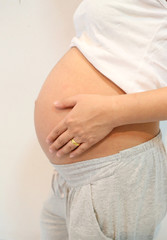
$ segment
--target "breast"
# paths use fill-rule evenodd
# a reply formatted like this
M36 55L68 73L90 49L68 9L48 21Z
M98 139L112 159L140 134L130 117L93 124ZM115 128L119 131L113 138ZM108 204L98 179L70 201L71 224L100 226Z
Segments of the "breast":
M61 160L50 154L48 150L48 146L45 141L46 137L50 132L68 113L72 109L65 109L61 110L57 109L53 106L53 101L58 100L78 94L92 94L111 95L126 94L124 91L103 75L88 62L82 54L77 48L73 47L68 51L52 69L40 90L35 103L34 116L34 120L36 133L40 144L44 152L49 159L53 163L60 164L65 164L70 162L69 157L65 157ZM90 150L89 150L78 159L78 161L88 159L94 158L98 156L102 153L108 155L115 151L116 152L120 147L124 147L118 137L109 134L107 138L103 141ZM136 126L127 125L129 129ZM121 129L117 129L119 135L120 135L119 130ZM138 123L138 128L140 125ZM113 147L111 148L111 143ZM143 126L144 129L144 123ZM133 142L134 145L134 139Z

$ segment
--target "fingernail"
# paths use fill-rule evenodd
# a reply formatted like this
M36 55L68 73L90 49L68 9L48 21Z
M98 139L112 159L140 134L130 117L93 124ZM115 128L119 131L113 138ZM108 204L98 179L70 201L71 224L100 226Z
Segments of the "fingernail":
M61 155L59 152L55 155L58 157L62 156Z
M50 140L48 139L46 139L46 143L50 143Z
M52 153L55 151L53 149L49 149L49 152Z
M60 103L61 102L58 101L54 102L54 105L58 106Z
M73 158L75 156L71 154L70 157L71 158Z

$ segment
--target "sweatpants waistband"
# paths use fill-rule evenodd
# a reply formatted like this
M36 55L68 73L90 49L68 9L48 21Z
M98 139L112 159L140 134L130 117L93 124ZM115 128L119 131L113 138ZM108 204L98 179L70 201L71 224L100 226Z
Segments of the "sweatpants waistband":
M98 180L112 175L114 172L119 161L121 161L125 162L138 157L140 154L145 155L150 152L153 148L158 148L156 147L164 148L164 146L162 140L162 134L161 129L158 134L153 138L152 139L133 147L126 149L123 150L115 154L103 157L88 160L67 164L60 165L52 164L55 169L57 173L57 179L59 176L59 182L61 182L66 181L67 185L74 187L81 186Z

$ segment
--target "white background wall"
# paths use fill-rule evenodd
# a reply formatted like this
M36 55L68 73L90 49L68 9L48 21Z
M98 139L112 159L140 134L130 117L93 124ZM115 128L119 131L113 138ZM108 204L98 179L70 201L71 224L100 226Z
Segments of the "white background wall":
M41 149L36 138L33 119L34 103L40 88L50 71L55 64L64 54L67 51L70 41L74 34L74 28L72 20L72 16L76 8L82 0L73 0L69 1L65 0L0 0L0 114L0 197L0 240L39 240L39 216L42 205L47 196L49 190L52 171L52 167ZM167 136L167 130L166 121L162 121L161 127L165 144L166 144L165 136ZM165 235L167 232L164 226L161 230L159 240L166 240ZM163 227L167 222L165 218Z

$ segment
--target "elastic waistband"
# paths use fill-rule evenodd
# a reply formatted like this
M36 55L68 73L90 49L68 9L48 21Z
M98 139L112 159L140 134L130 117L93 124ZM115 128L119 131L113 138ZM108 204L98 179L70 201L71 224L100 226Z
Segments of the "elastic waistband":
M161 129L158 134L153 138L152 139L140 144L130 148L126 149L123 150L115 154L103 157L87 160L68 164L60 165L52 164L59 175L59 177L64 179L70 187L71 186L78 186L92 182L102 178L107 177L113 174L116 168L117 162L120 160L126 161L130 158L131 160L134 156L135 158L140 154L147 154L148 151L153 148L158 147L163 144L162 139L162 134Z

